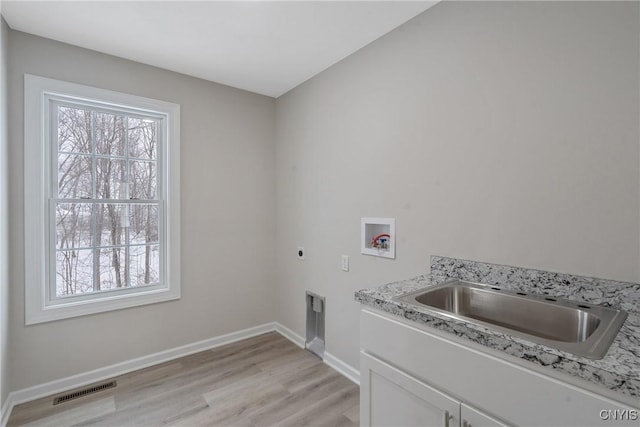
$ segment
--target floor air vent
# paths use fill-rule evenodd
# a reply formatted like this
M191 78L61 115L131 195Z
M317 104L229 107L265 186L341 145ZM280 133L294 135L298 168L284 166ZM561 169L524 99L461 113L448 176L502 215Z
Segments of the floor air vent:
M115 380L111 381L92 386L56 397L53 402L53 405L55 405L69 401L78 398L101 391L115 387L116 387L117 383Z

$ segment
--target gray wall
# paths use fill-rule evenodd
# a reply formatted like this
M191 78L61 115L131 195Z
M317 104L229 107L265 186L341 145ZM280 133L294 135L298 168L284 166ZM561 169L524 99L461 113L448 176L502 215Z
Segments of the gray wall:
M272 246L275 238L275 104L273 99L11 30L9 47L10 163L11 278L10 387L15 390L264 323L273 320L272 292L274 285ZM24 327L23 98L23 77L25 73L33 74L177 103L181 105L181 164L182 300Z
M437 6L276 100L18 32L9 31L9 128L10 308L10 390L15 390L277 319L302 336L304 329L304 289L327 296L327 350L357 368L358 340L358 306L353 300L354 290L425 273L431 253L637 282L640 271L638 100L638 3L445 2ZM182 300L24 327L23 190L23 73L41 75L182 104ZM359 255L359 221L362 216L389 216L397 218L397 260ZM351 255L351 272L340 272L340 254ZM294 258L297 245L306 246L306 261ZM0 197L6 189L6 176L0 173ZM3 376L3 399L8 388Z
M7 84L6 77L8 42L8 26L0 14L0 408L4 403L9 392L8 383L8 328L9 318L8 314L9 308L8 292L9 282L9 252L8 245L9 221L8 217L9 195L8 147L7 115L8 111L7 104Z
M358 364L358 306L352 299L355 290L425 273L433 254L628 281L640 280L638 74L640 21L638 3L550 2L443 2L300 86L277 100L277 320L302 335L304 331L304 290L309 289L327 297L327 351L357 368ZM397 260L360 255L360 218L366 216L395 217L397 221ZM351 256L351 272L340 272L340 254ZM296 246L306 246L306 261L295 259Z

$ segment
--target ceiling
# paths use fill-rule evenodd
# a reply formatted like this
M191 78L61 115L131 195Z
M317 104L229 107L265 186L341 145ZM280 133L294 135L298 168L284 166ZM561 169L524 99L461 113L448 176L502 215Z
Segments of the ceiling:
M434 5L437 1L126 1L6 1L2 2L2 14L12 29L56 40L273 97L281 95Z

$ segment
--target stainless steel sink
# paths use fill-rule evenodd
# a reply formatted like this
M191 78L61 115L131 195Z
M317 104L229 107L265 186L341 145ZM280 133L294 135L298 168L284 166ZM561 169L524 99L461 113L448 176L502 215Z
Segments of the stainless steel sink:
M442 284L428 289L414 292L400 296L395 300L406 303L421 306L455 319L461 319L478 324L538 343L552 347L591 359L599 359L603 358L624 322L627 316L626 312L596 305L573 302L556 298L532 295L491 286L451 279Z

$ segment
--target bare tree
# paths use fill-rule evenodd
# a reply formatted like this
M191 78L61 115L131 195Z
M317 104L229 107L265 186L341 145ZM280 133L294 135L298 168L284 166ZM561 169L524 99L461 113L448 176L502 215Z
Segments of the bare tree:
M158 241L158 205L100 202L109 199L127 199L155 200L156 194L156 170L157 126L155 121L69 107L58 107L58 196L61 200L56 207L56 274L58 278L57 295L68 295L133 285L130 270L131 248L126 245L144 243L144 266L142 276L135 277L136 283L148 284L157 279L157 259L152 263L152 252ZM63 199L88 199L86 203L65 203Z

